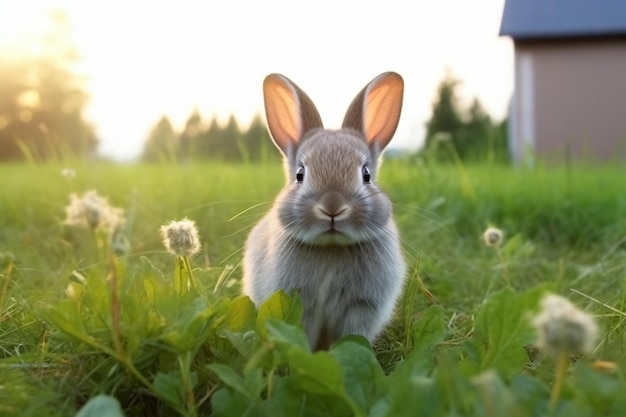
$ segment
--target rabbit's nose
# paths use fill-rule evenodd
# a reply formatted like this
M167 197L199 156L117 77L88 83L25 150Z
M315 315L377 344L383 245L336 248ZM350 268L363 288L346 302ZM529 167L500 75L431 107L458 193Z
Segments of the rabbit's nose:
M325 193L319 203L314 206L314 212L321 220L328 220L328 219L336 221L347 218L351 212L351 207L346 203L344 198L340 193L333 191Z

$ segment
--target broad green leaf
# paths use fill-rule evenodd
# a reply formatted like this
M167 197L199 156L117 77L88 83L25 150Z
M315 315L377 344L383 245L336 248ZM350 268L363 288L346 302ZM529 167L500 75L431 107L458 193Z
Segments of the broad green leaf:
M575 398L576 402L585 403L592 406L596 415L606 415L616 400L625 395L626 390L623 384L623 380L614 374L610 373L595 371L587 364L582 361L576 364L573 374L574 378Z
M263 377L261 369L255 369L250 371L243 377L236 373L232 367L222 364L210 364L206 367L216 374L224 384L252 401L260 400L260 394L265 389L266 381Z
M169 404L181 408L184 406L184 383L181 375L177 372L164 373L160 372L156 376L153 385L160 397L165 399Z
M268 319L265 324L267 330L269 334L268 336L269 340L276 343L283 352L287 352L292 346L297 346L308 351L309 347L308 340L302 328L276 319Z
M529 312L525 305L524 298L519 296L512 288L506 288L491 296L481 308L477 314L475 322L475 338L486 345L480 366L482 371L492 368L496 369L507 379L523 369L528 360L527 353L523 347L531 341L530 322L527 316Z
M246 296L241 296L231 301L228 307L227 313L224 317L223 324L230 332L242 332L256 329L256 309L254 303Z
M388 397L385 402L381 401L375 406L370 417L436 417L441 416L442 398L433 379L423 376L415 375L401 381L396 379L389 381Z
M75 417L124 417L124 414L117 399L110 396L101 394L92 398L76 413Z
M271 319L279 319L290 324L301 326L301 320L303 311L301 303L297 297L291 298L285 293L283 291L279 291L274 294L260 306L257 317L257 329L263 336L267 336L265 325L266 320Z
M212 415L216 417L240 417L244 416L249 417L255 417L264 415L257 408L258 406L248 398L239 392L227 388L223 388L216 391L211 397L211 401Z
M550 395L550 390L540 379L523 374L518 374L513 377L510 384L510 389L518 404L526 411L527 415L534 416L542 416L547 414Z
M474 415L488 415L514 417L520 417L525 415L522 410L515 401L512 394L494 370L487 371L471 378L471 382L478 389L479 395L474 407Z
M364 414L378 400L384 390L385 375L374 353L369 346L366 339L361 337L356 340L357 336L349 336L336 343L329 353L338 361L343 372L344 382L344 388L347 394L360 409Z
M209 334L210 322L211 317L215 315L220 306L207 306L207 301L202 297L193 297L190 292L187 296L181 297L185 302L180 311L178 320L174 323L170 330L163 335L163 339L166 341L179 352L183 352L195 350L205 341Z
M298 346L293 346L287 353L291 373L294 378L294 382L299 390L312 393L331 393L341 396L345 396L344 388L343 373L336 359L327 352L322 351L312 354L308 351Z
M447 349L441 351L438 356L438 363L432 377L436 381L437 387L441 395L441 402L438 407L444 407L452 410L456 410L462 415L474 415L473 411L476 405L480 400L480 395L477 388L471 383L469 378L464 374L458 365L458 354L452 350ZM476 415L484 415L480 413Z
M354 416L355 414L350 405L332 393L314 393L307 391L302 391L299 387L300 382L298 376L286 376L288 377L277 378L272 395L263 405L264 415L274 417L296 417L300 416L313 417L339 417Z
M98 342L88 331L82 319L82 314L79 313L80 307L72 300L63 300L54 306L44 305L38 313L42 319L56 327L61 333L79 342L81 342L89 346L95 346Z
M257 335L255 331L239 332L226 332L221 335L226 338L230 342L232 346L242 357L246 358L250 358L254 353L258 343L258 339Z

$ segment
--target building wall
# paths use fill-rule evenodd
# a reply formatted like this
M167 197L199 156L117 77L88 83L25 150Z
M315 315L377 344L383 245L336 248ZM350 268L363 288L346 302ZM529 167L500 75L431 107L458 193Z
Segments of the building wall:
M539 156L561 160L567 157L605 160L615 158L626 159L626 38L613 38L591 40L515 41L515 95L512 111L513 125L511 150L516 161L523 161L526 148Z

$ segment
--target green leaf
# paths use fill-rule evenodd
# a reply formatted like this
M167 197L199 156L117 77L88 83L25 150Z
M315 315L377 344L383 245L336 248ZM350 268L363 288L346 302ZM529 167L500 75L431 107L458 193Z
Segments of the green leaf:
M264 404L264 415L274 417L294 417L298 416L315 417L341 417L358 415L351 409L350 405L331 393L313 393L299 389L299 377L295 376L288 376L277 379L272 395Z
M399 378L407 378L411 375L424 375L429 373L434 367L434 350L437 345L444 340L446 333L446 326L443 309L441 307L433 305L427 309L420 319L415 324L413 328L413 349L409 354L406 359L397 366L395 374L399 375Z
M230 366L222 364L210 364L206 367L216 374L225 385L244 396L253 402L259 400L261 392L265 389L266 381L263 377L262 370L260 369L254 369L247 373L244 378L237 374Z
M624 390L623 382L616 374L595 371L586 363L582 361L576 364L573 374L574 378L574 386L576 390L575 399L580 403L589 405L593 407L595 415L606 415L616 400L623 398L625 389Z
M434 380L423 376L416 375L408 378L402 381L396 379L393 384L389 380L389 393L386 402L381 401L376 405L370 417L386 416L387 417L434 417L442 415L440 411L442 399Z
M337 360L328 353L323 351L317 352L313 354L303 349L294 346L287 354L291 372L294 377L294 382L300 390L312 393L332 393L340 395L344 394L343 374L341 369Z
M156 267L147 257L141 255L140 259L142 272L142 277L153 277L160 278L161 282L165 282L165 277L161 270Z
M76 413L75 417L124 417L124 414L117 399L110 396L101 394L92 398Z
M276 319L267 319L265 325L268 332L268 336L269 340L276 343L283 352L287 352L291 347L296 346L309 351L309 345L308 340L302 328Z
M229 332L243 332L251 330L255 330L256 322L255 322L257 314L254 303L246 296L241 296L231 301L230 303L222 324Z
M291 298L285 293L283 291L279 291L274 294L260 306L257 317L257 329L263 337L267 335L265 323L268 319L279 319L286 323L301 326L301 320L303 311L301 303L297 297Z
M196 297L189 293L180 299L185 302L182 305L178 320L172 325L169 331L164 333L162 337L167 342L180 353L195 350L206 340L210 333L211 318L215 316L221 305L207 306L207 300L203 297Z
M475 338L486 346L480 365L480 370L484 371L490 368L496 368L507 380L522 369L528 360L524 346L532 341L532 334L528 317L527 299L519 296L512 288L506 288L491 296L481 308L477 314L475 322Z
M337 360L343 372L344 382L344 389L347 394L360 409L364 413L371 408L381 395L385 388L384 385L385 377L384 372L369 344L365 338L353 336L349 336L336 343L329 353Z
M263 415L256 408L255 404L248 398L241 394L240 392L225 388L223 388L216 391L211 397L211 401L212 415L216 417L239 417L243 416L250 417L254 417Z
M479 397L475 404L474 415L487 415L515 417L524 415L521 408L516 403L511 392L506 386L495 371L491 370L475 376L471 380L472 384L478 389Z
M176 406L180 408L184 408L184 382L180 372L175 372L165 373L159 372L156 376L153 385L159 396L167 401L171 405Z
M513 377L510 385L510 389L518 404L522 406L528 415L533 416L539 416L546 415L550 396L550 390L540 379L523 374L518 374Z

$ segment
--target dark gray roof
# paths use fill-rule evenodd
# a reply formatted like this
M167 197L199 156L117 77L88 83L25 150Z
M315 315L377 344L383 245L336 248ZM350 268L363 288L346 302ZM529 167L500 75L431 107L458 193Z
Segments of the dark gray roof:
M515 39L531 39L600 36L617 36L626 35L626 0L506 0L500 30L500 35L510 36Z

